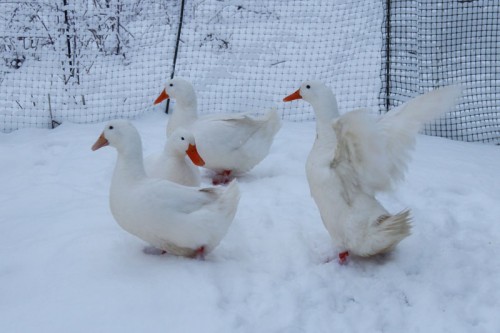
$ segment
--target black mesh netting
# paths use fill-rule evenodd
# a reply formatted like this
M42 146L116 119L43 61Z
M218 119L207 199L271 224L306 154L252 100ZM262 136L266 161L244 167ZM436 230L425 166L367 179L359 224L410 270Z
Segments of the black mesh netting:
M66 121L82 123L103 121L119 117L131 118L146 112L163 112L165 105L153 106L152 103L173 71L174 55L178 44L175 74L192 80L198 93L200 113L249 111L259 113L271 108L279 109L285 120L313 120L312 108L302 103L282 103L282 98L294 90L306 79L318 79L325 82L336 92L342 113L360 107L368 107L376 113L398 104L417 94L448 83L463 82L467 92L459 106L445 118L426 127L426 133L462 140L500 142L498 114L499 96L498 23L499 1L402 1L356 0L348 2L336 0L293 1L271 0L185 0L182 29L177 43L182 0L27 0L0 2L0 130L6 132L26 127L50 127Z
M500 143L500 24L500 2L487 0L442 1L428 0L409 1L405 0L385 1L386 20L383 25L384 39L382 71L383 81L380 100L382 111L400 104L411 96L451 83L461 83L465 85L465 95L455 110L439 120L426 126L424 133L467 141L478 141Z
M49 127L56 123L67 121L82 123L97 122L119 117L133 117L145 111L149 105L171 63L171 57L165 56L165 50L174 50L179 5L176 1L72 0L11 1L0 3L0 120L1 130L6 132L25 127Z
M132 117L148 111L162 112L166 105L153 107L152 103L171 74L181 5L181 1L105 0L75 0L35 1L0 3L0 86L0 123L4 132L28 126L49 127L53 121L94 122L117 117ZM182 32L180 36L176 74L190 79L198 92L200 113L249 111L259 113L274 107L282 111L284 119L299 120L313 119L311 108L302 103L283 103L282 98L298 88L302 81L313 78L325 81L336 91L341 107L345 110L368 105L376 112L378 108L380 50L382 45L380 30L383 18L382 4L378 0L336 1L186 0Z

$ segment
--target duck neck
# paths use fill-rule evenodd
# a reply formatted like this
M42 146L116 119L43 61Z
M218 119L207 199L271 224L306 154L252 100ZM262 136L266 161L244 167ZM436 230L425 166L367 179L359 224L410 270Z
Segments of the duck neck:
M139 141L139 144L133 145L128 145L126 148L128 149L118 149L117 161L114 172L113 177L112 183L115 184L119 183L124 184L135 181L140 180L146 177L143 161L142 147Z
M197 120L197 99L195 95L191 99L187 100L176 100L176 103L167 125L167 137L170 136L173 131L179 127L188 127Z
M172 146L167 144L164 149L164 155L170 160L180 160L178 161L184 160L184 158L186 154L185 152L181 152L177 149L176 149Z
M328 139L335 138L334 132L332 128L332 124L333 120L339 117L337 102L334 94L330 92L330 93L323 98L317 101L312 102L311 104L314 110L316 118L316 124L317 134L319 139Z

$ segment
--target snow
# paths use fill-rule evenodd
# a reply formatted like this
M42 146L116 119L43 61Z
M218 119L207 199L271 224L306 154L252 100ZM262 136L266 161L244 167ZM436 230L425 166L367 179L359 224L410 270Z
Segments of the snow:
M304 169L305 160L314 139L314 122L285 122L267 158L252 171L239 179L242 197L234 222L224 240L204 261L144 254L142 250L147 244L122 230L112 218L108 204L108 192L117 152L108 147L92 152L90 148L102 130L103 124L79 125L66 122L55 129L23 129L8 134L0 133L0 191L0 332L322 332L500 332L499 304L500 203L500 157L497 146L459 142L420 135L405 181L392 193L381 195L380 199L389 210L395 212L408 207L414 215L413 234L401 243L392 254L370 260L354 258L345 266L327 259L337 255L309 192ZM162 150L167 117L158 109L132 121L142 134L145 155ZM208 173L203 173L203 183L209 184Z

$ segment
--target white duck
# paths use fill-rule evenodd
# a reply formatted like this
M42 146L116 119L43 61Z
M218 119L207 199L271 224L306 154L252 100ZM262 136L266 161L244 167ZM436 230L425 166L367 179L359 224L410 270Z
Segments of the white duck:
M317 136L306 163L306 171L311 193L318 207L324 224L336 246L340 248L339 259L342 264L350 254L366 257L389 251L410 234L411 222L409 210L405 210L397 214L391 214L374 198L377 192L390 190L396 182L403 179L416 136L423 123L430 121L452 108L461 94L462 88L458 86L451 86L435 90L413 99L401 106L375 119L365 110L358 110L339 115L336 99L331 90L319 81L307 81L294 93L284 98L285 103L296 99L303 99L311 104L316 116Z
M149 177L165 179L183 185L196 187L200 186L201 180L200 173L197 166L203 166L204 162L197 150L194 137L191 132L183 128L179 128L175 130L167 141L164 149L161 153L148 156L144 161L146 173ZM186 157L186 154L189 158L189 161Z
M143 166L141 139L135 127L129 122L122 120L115 120L109 122L98 139L92 147L94 151L109 144L118 150L117 161L112 179L110 191L110 208L115 219L122 228L159 249L171 254L192 257L210 252L217 246L226 233L235 215L239 199L239 191L235 180L226 188L207 188L199 189L180 185L166 180L147 177Z
M167 126L167 138L174 130L180 126L187 128L194 134L198 149L205 162L205 168L215 171L217 175L214 179L214 184L228 182L231 176L247 172L263 160L269 152L273 140L281 125L280 118L276 110L270 111L262 117L254 117L247 114L216 114L204 116L199 118L197 114L197 100L195 91L191 83L181 78L175 78L168 81L165 88L154 103L157 104L168 98L175 99L176 103Z

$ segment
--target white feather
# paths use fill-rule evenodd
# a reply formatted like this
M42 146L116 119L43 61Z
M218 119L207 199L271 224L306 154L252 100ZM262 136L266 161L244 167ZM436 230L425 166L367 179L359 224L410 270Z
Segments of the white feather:
M340 116L334 94L323 83L316 81L308 81L303 83L299 91L302 98L312 104L316 116L317 128L317 137L306 164L306 171L311 193L318 207L324 224L335 244L343 250L362 256L368 256L388 251L409 235L411 218L408 210L397 214L390 214L375 198L376 192L389 190L399 181L403 179L414 143L416 134L423 124L448 111L454 106L463 89L458 86L445 87L420 96L376 119L365 110L356 110Z
M199 170L186 155L187 150L189 145L197 146L193 134L183 128L179 128L170 136L165 145L164 150L160 153L149 155L144 161L146 173L149 177L168 180L182 185L195 187L200 186L201 178Z
M187 81L181 78L175 78L167 82L165 90L176 103L167 125L167 136L170 136L173 131L180 126L184 127L192 131L196 139L198 150L206 163L204 167L218 172L226 170L236 173L241 173L249 171L264 159L268 154L275 136L281 125L280 118L276 110L270 110L263 116L252 116L248 114L217 114L199 117L197 113L197 99L193 86Z
M123 120L116 120L108 123L103 133L104 138L108 140L110 145L118 150L117 161L110 188L110 208L115 219L122 228L149 243L155 247L176 255L193 256L200 247L204 247L205 252L210 252L217 246L226 233L235 215L239 199L239 191L235 180L226 188L218 188L198 189L177 184L166 180L146 177L142 159L142 150L140 136L133 125Z

